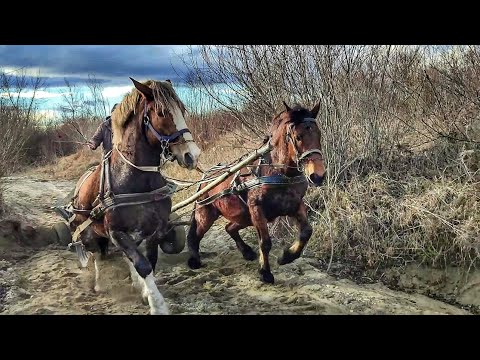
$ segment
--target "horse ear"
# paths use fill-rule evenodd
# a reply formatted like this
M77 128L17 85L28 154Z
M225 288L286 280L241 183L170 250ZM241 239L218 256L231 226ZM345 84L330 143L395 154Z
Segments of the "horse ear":
M172 84L171 80L170 79L166 79L168 80L164 80L167 82L171 84Z
M284 100L283 103L284 107L285 105L286 111L290 111L291 109L286 103Z
M314 106L314 108L312 108L311 112L314 118L316 118L318 114L320 107L320 102L318 102L317 105Z
M133 83L135 87L146 99L150 101L154 99L153 93L152 89L145 85L141 83L130 77L129 77Z

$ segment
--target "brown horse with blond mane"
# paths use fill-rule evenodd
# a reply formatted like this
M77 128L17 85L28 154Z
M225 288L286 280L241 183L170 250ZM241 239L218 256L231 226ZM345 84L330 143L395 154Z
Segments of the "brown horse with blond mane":
M151 314L168 314L168 308L155 283L154 272L158 256L158 245L167 232L172 203L171 196L174 190L159 171L162 157L177 161L180 165L189 169L195 169L200 152L185 123L185 108L169 81L155 81L151 80L141 83L131 78L135 88L123 98L112 114L113 150L106 154L101 164L92 172L85 174L77 184L73 204L75 218L71 224L71 230L75 231L88 219L94 221L80 233L79 238L82 245L93 251L99 248L101 255L106 256L109 240L121 249L129 266L134 284L141 288L143 300L149 304ZM138 245L146 239L146 256L139 251Z

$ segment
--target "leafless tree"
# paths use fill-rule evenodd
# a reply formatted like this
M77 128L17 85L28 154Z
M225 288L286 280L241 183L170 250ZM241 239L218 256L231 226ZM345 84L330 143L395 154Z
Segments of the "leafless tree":
M17 71L8 73L0 70L0 119L2 126L2 131L0 131L0 176L4 176L14 171L25 149L25 145L36 128L34 115L38 107L38 100L36 96L43 86L43 82L40 76L32 77L27 76L24 70L21 69Z
M88 91L82 90L78 85L70 83L68 79L64 79L67 90L62 96L64 103L60 106L61 118L61 122L69 125L72 130L71 134L73 138L71 140L79 141L81 142L86 140L92 135L99 123L106 117L109 110L109 104L103 93L103 88L100 82L91 74L84 85Z
M192 50L184 59L190 71L184 76L194 92L215 101L215 105L231 112L237 121L255 137L262 138L268 131L268 125L275 114L282 110L282 101L312 106L320 100L321 104L319 123L323 131L323 146L329 169L329 180L334 182L343 180L351 170L362 171L365 166L388 166L405 149L411 149L424 143L439 140L470 141L465 135L465 128L479 113L479 93L480 55L478 46L457 46L453 47L376 45L372 46L264 45L228 45L212 46L206 45Z

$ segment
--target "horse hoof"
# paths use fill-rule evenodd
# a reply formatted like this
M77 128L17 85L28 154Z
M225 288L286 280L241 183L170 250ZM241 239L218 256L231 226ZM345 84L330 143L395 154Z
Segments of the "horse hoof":
M288 250L284 250L282 254L278 259L277 261L278 265L283 265L288 264L292 262L298 258L299 257L293 254L287 249Z
M150 311L150 315L170 315L170 312L168 310L164 309L151 309Z
M250 261L252 261L256 259L257 258L257 254L250 248L249 250L245 250L242 254L245 260Z
M199 259L198 258L191 257L188 261L188 266L192 269L199 269L201 267L201 263Z
M274 284L274 277L272 273L266 271L262 269L259 271L260 275L260 280L265 283L272 284Z

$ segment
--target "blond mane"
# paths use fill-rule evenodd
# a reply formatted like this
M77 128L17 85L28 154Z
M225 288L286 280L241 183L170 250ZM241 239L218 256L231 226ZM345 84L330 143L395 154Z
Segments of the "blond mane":
M142 96L140 92L134 87L122 100L111 114L112 120L113 144L117 144L121 142L122 137L125 127L131 116L136 114L137 108L140 103ZM185 106L176 93L170 82L163 81L148 80L142 83L153 90L155 106L155 111L164 113L167 111L173 114L177 106L183 113L185 110Z

